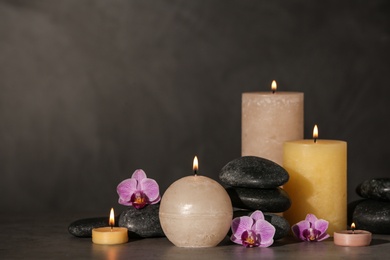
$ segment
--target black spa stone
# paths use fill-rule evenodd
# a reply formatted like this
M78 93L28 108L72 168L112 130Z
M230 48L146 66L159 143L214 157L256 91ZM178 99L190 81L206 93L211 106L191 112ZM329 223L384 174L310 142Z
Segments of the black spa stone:
M236 187L228 187L226 189L232 202L233 207L242 209L259 210L263 212L283 212L290 208L291 204L291 201L286 191L281 188L265 189L238 188Z
M275 234L273 239L276 240L280 239L286 236L290 230L290 226L288 222L284 217L276 215L277 214L267 213L263 213L266 220L272 224L275 228ZM233 213L233 218L244 216L249 216L255 211L241 210L235 210ZM229 236L231 235L231 231L230 229Z
M375 179L367 180L360 184L356 189L357 194L364 198L382 200L386 201L390 201L390 178L377 178Z
M128 230L128 234L130 238L137 238L160 237L165 236L162 230L159 219L159 204L155 204L153 205L149 205L141 209L137 209L130 207L126 210L116 217L115 223L122 227L126 227ZM98 217L94 218L89 218L77 220L71 223L68 228L69 233L77 237L91 237L93 228L109 226L108 221L108 217Z
M369 231L373 233L380 234L390 234L390 202L386 201L377 201L379 200L366 199L358 204L355 208L352 218L356 225L356 228Z
M129 207L126 211L122 212L119 218L119 226L128 228L129 234L135 234L139 236L144 238L153 237L161 237L165 236L160 224L159 215L159 210L160 204L155 204L153 205L149 205L141 209L136 209L133 207Z
M289 176L286 170L282 167L276 163L267 159L262 158L253 156L245 156L233 160L226 164L222 169L219 175L220 180L225 184L229 186L237 187L256 188L275 188L284 184L289 180Z
M71 223L68 228L69 233L77 237L91 237L92 235L92 229L95 228L109 226L108 219L108 217L98 217L94 218L88 218L77 220ZM118 223L118 217L116 217L115 223Z

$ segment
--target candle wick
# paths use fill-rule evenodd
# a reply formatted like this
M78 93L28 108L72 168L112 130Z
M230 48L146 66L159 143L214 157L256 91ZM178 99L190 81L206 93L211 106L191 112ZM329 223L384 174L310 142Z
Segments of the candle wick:
M113 225L112 224L110 225L111 231L113 231Z
M272 90L272 94L275 94L275 90Z
M194 170L194 175L197 176L197 170Z
M314 138L314 143L318 142L317 141L317 138Z

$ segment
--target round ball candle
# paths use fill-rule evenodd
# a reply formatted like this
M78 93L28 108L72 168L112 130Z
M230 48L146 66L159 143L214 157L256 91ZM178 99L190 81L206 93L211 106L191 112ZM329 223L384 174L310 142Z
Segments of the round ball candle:
M96 244L112 245L113 244L120 244L128 242L128 229L123 227L114 227L115 221L114 212L113 207L110 212L109 224L110 226L109 227L105 227L97 228L92 229L92 242Z
M304 94L300 92L276 92L277 86L275 80L272 83L272 91L268 92L250 92L242 94L242 156L246 156L250 155L265 158L275 162L281 165L283 158L283 143L286 141L303 139L304 105Z
M327 220L329 223L327 233L332 236L334 231L343 229L347 223L347 196L346 192L347 186L347 143L343 141L333 140L317 140L318 134L318 129L315 125L313 132L313 136L314 140L305 140L289 141L284 144L284 155L283 166L290 175L290 179L284 186L285 191L288 193L292 201L291 208L284 212L284 216L288 221L292 225L304 219L306 215L310 213L315 215L319 218Z
M161 200L159 215L161 225L165 235L176 247L213 247L220 243L226 236L229 230L231 223L233 214L233 210L230 198L224 188L217 182L207 177L197 175L197 157L194 158L194 169L195 175L184 177L176 181L168 187Z
M353 230L345 230L337 232L334 232L334 244L340 246L349 246L354 247L363 246L367 246L371 243L372 235L370 232L363 230L355 230L355 225L356 224L352 223L351 228Z

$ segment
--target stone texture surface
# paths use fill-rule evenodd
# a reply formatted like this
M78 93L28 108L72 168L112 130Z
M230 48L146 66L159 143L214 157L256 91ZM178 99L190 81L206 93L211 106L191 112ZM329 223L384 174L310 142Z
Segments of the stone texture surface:
M291 204L291 201L287 193L282 188L264 189L238 188L231 187L226 188L226 189L232 201L232 205L236 208L256 210L260 210L263 212L283 212L290 208Z
M150 237L160 237L165 236L160 224L159 215L159 210L160 204L156 204L152 205L149 205L144 208L140 209L136 209L130 206L126 211L122 212L119 218L119 226L128 228L130 234L135 234L141 237L147 238Z
M92 229L95 228L101 227L108 226L108 217L98 217L94 218L88 218L77 220L71 223L68 228L69 233L77 237L91 237L92 235ZM118 223L118 217L116 217L115 223Z
M245 156L233 160L226 164L222 169L219 175L220 180L225 184L229 186L237 187L258 188L275 188L282 185L288 181L289 176L286 170L279 165L269 160L263 158L252 156Z
M349 223L348 226L353 222L353 214L355 209L357 205L361 203L361 202L367 200L365 199L361 199L359 200L353 201L348 203L347 208L347 223Z
M271 213L263 213L266 220L272 224L275 228L276 229L275 231L274 240L276 240L280 239L284 237L289 233L290 227L290 226L287 220L281 216L276 215ZM233 213L233 218L244 216L249 216L255 211L243 210L235 210ZM230 236L231 234L231 229L228 235Z
M357 204L354 210L352 218L356 225L356 228L366 230L378 234L390 234L390 202L367 199Z
M367 180L360 184L356 189L357 194L364 198L381 200L390 201L390 178L374 178L376 179Z

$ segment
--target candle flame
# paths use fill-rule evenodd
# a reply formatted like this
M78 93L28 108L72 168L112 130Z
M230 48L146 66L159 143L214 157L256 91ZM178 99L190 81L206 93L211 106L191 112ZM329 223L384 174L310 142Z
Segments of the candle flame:
M354 230L355 230L356 227L354 221L351 225L351 229Z
M111 208L109 220L109 226L111 226L111 229L115 224L115 219L114 210L115 209Z
M277 84L275 80L273 80L271 84L271 89L274 94L277 89Z
M197 174L198 168L198 160L197 156L195 156L193 162L193 169L195 176Z
M313 137L315 143L316 141L316 140L318 137L318 129L317 125L315 125L313 131Z

